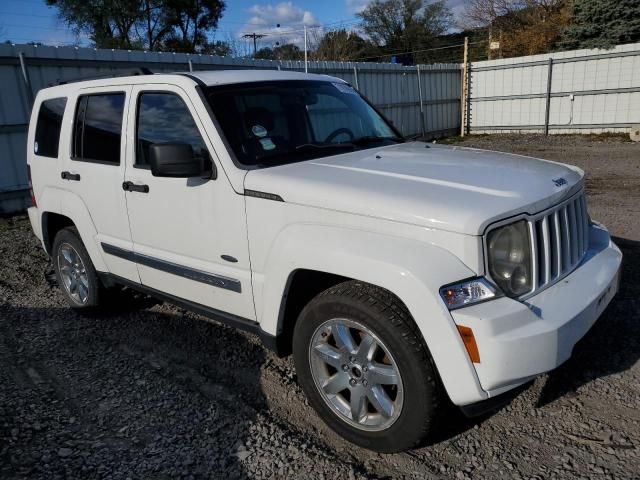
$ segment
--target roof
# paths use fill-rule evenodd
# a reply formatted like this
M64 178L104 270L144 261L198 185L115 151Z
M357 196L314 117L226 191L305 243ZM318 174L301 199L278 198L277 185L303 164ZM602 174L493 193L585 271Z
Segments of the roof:
M242 83L277 80L318 80L323 81L332 80L342 82L344 81L327 75L314 74L292 71L268 70L259 70L219 70L205 71L185 72L192 76L197 78L209 86L238 83Z
M153 74L144 74L121 76L117 75L73 80L66 81L58 85L42 89L38 92L38 98L46 97L50 98L56 95L65 95L80 89L124 85L157 84L188 85L195 81L201 82L208 86L265 81L290 80L310 80L340 82L345 82L339 78L317 74L309 74L301 72L272 70L248 70L237 69L233 70L215 70L207 71L159 73Z

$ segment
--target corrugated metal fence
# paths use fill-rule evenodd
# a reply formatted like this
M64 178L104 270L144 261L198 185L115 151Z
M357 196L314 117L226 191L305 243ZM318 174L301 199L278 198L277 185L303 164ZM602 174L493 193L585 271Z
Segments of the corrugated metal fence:
M38 90L58 81L112 73L145 66L155 72L227 69L263 69L304 70L304 62L287 61L249 60L215 56L149 52L1 44L0 49L0 214L25 209L27 195L26 160L26 134L32 101ZM406 135L422 134L433 137L454 133L460 129L460 66L455 64L408 67L393 64L326 62L309 62L309 72L326 74L342 78L356 87L366 96Z
M467 130L471 133L524 132L569 133L596 133L615 131L628 131L632 125L640 123L640 44L627 44L608 50L581 50L473 63L470 70L469 83L470 98L468 103Z

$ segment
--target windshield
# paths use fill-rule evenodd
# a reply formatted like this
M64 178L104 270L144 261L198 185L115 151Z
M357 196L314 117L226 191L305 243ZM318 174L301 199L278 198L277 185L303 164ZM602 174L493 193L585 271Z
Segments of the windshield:
M207 97L216 118L239 163L247 167L260 168L386 145L403 141L396 130L348 84L326 81L273 81L267 82L238 84L207 88Z

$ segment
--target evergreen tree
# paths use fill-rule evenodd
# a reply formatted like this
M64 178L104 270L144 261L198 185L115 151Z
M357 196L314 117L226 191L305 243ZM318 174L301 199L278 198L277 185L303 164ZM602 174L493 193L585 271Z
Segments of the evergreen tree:
M571 23L563 33L563 40L559 47L563 49L592 48L610 48L618 44L629 43L640 41L640 0L573 0L571 10Z

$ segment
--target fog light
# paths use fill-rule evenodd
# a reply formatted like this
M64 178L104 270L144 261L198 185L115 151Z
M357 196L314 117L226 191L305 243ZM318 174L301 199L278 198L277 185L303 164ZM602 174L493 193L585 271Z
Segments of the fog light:
M476 278L465 281L445 286L440 289L440 294L449 310L455 309L488 300L497 297L496 290L488 281L483 278Z

